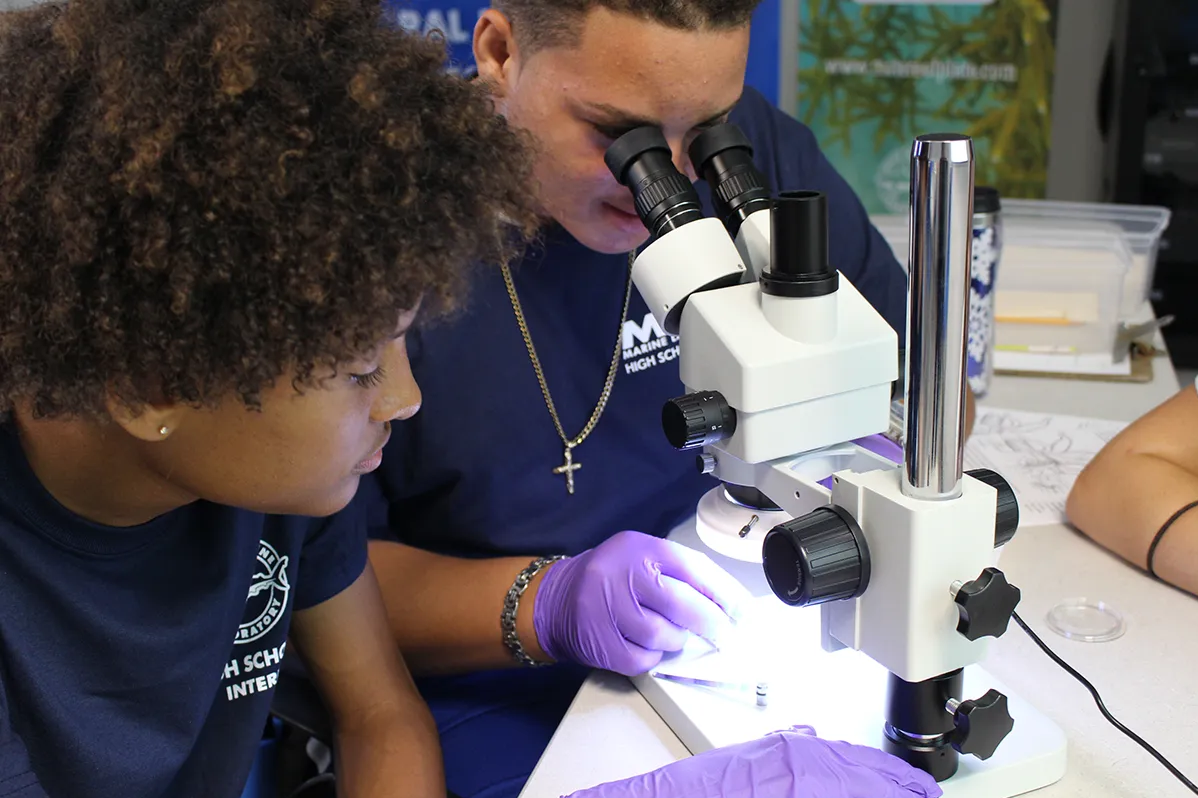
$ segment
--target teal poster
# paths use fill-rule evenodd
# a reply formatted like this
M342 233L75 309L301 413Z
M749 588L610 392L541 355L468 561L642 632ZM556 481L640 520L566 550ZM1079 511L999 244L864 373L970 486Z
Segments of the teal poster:
M858 193L871 215L908 212L910 147L915 135L954 132L973 136L977 184L997 186L1004 197L1043 198L1050 140L1057 0L975 0L969 2L870 0L800 0L798 115L814 131L825 154Z

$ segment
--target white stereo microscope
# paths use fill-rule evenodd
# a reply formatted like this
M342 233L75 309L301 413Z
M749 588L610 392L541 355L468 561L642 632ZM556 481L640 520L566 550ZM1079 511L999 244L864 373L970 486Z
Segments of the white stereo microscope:
M1003 635L1021 594L996 567L997 551L1015 534L1019 513L1011 487L993 471L962 473L966 341L973 188L973 143L959 134L921 136L912 144L910 248L903 463L897 464L854 442L888 430L900 359L896 333L828 259L827 198L817 191L772 193L752 163L752 147L736 127L723 124L699 136L688 150L692 163L711 188L718 218L705 217L693 185L672 163L669 145L655 128L639 128L618 139L605 154L608 168L631 192L651 238L632 267L635 284L664 330L680 337L679 371L687 394L666 404L662 418L666 436L678 450L697 450L699 468L720 481L699 505L693 534L671 535L706 550L770 604L761 644L735 666L769 683L768 703L692 686L708 682L640 676L633 682L693 754L802 723L825 737L879 747L932 774L951 798L1007 798L1054 783L1065 773L1065 739L1059 728L980 669L989 638ZM722 651L696 661L697 668L719 668Z

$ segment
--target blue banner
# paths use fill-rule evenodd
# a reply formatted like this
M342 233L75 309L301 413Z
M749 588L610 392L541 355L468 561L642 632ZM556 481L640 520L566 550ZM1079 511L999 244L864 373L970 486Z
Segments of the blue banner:
M480 2L447 3L443 0L389 0L387 6L398 24L405 29L427 35L435 32L445 39L449 51L450 71L468 76L477 74L472 49L473 31L478 18L491 4Z
M775 105L779 104L781 84L781 17L783 0L763 0L754 13L751 30L751 35L745 83L758 90ZM789 3L796 0L784 0Z
M425 35L438 30L447 43L452 72L469 76L476 73L472 49L473 28L479 16L491 5L487 2L447 2L443 0L388 0L387 5L399 26ZM763 0L754 15L746 83L760 91L776 104L779 98L779 19L781 0Z

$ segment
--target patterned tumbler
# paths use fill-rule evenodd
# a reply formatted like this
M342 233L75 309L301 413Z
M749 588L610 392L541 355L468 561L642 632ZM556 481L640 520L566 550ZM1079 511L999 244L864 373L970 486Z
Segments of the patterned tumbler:
M977 398L984 397L988 391L993 372L995 286L1001 254L1002 234L1000 196L995 187L977 186L974 192L974 209L972 227L972 245L967 367L967 377L970 388Z

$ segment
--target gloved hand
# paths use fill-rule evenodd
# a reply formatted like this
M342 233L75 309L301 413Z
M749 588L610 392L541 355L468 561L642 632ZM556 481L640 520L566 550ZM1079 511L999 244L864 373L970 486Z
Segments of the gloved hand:
M568 798L938 798L943 792L931 776L880 750L839 741L829 741L795 730L776 732L759 739L711 751L667 765L649 773L572 793Z
M657 665L665 653L681 650L691 632L717 645L721 636L731 632L737 606L749 599L748 590L705 555L683 545L633 531L623 531L583 554L552 564L543 576L534 603L534 628L541 647L553 660L574 662L631 676L646 672Z

